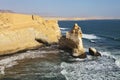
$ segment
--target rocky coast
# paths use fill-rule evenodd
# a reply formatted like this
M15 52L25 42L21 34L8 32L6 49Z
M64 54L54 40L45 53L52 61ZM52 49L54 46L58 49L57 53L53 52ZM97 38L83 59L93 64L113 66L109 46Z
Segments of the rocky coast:
M94 30L94 27L93 29L88 27L83 26L81 21L65 23L67 22L60 23L64 25L60 25L56 20L46 20L40 16L34 15L21 14L15 13L1 12L0 15L0 56L1 54L0 61L0 80L79 80L104 80L102 79L107 80L105 79L112 80L118 80L120 79L120 75L119 60L115 59L112 55L107 54L105 51L100 51L105 49L98 45L102 43L98 42L106 39L101 37L97 37L97 35L89 34L89 35L84 32L86 29L90 29ZM62 36L61 33L65 31L65 35L62 33ZM23 50L27 50L26 51L20 52L18 52ZM49 45L47 46L42 46L44 45ZM35 49L33 50L28 50L30 49ZM78 23L79 24L74 24L74 23ZM13 53L17 53L18 54L13 54ZM13 55L8 55L8 54L12 54ZM8 56L3 56L3 55L7 55ZM67 28L66 24L68 24ZM96 30L97 32L98 34L98 30Z
M35 15L20 14L16 13L2 12L0 14L0 55L5 55L14 53L25 50L32 49L39 47L40 47L47 44L48 45L56 43L59 43L59 47L60 49L69 50L69 52L73 57L86 58L86 53L83 45L82 38L82 31L80 27L79 27L77 23L75 24L74 25L72 29L66 33L66 36L62 36L61 33L58 23L56 20L46 20L43 18L39 16ZM92 48L91 47L89 52L94 55L95 54L96 56L97 52Z

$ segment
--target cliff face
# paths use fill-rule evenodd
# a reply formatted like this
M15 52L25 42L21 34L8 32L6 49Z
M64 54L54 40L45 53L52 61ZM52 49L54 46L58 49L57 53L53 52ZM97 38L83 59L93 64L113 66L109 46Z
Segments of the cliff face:
M61 35L61 33L59 27L57 23L57 21L49 20L45 20L42 18L38 16L32 15L17 14L13 13L0 13L0 55L8 54L19 51L20 50L28 49L36 47L41 45L43 44L38 42L35 40L39 40L43 42L49 43L49 44L58 42L58 40Z

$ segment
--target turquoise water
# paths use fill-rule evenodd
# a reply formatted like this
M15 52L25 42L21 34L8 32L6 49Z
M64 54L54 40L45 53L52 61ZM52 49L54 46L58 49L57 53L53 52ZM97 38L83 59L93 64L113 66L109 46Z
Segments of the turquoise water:
M78 23L81 27L83 32L83 40L84 46L87 52L89 47L94 47L99 51L101 52L102 56L103 57L94 58L90 56L89 56L85 59L75 59L70 56L69 53L63 51L58 49L58 45L54 45L40 48L35 50L28 50L28 51L13 55L4 57L0 60L0 72L1 70L0 80L120 80L120 20L90 20L86 21L59 21L59 25L62 31L63 36L67 30L68 32L74 24L74 23Z

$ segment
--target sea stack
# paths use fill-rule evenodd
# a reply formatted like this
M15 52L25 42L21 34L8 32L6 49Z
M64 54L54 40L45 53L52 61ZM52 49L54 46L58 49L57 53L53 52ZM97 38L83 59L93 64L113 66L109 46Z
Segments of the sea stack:
M84 58L86 57L85 51L83 46L82 37L82 31L80 27L79 28L78 24L75 23L73 27L70 31L66 32L66 36L62 36L59 41L59 45L61 49L68 50L72 52L72 55L73 57Z

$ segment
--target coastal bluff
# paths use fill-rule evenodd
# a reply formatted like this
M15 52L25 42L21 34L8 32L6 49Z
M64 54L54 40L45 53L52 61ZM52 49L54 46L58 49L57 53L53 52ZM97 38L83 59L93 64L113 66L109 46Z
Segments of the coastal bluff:
M14 13L6 13L6 12L4 13L0 12L0 55L4 55L13 53L23 50L30 49L44 45L42 44L45 43L49 43L47 44L57 43L59 38L60 38L61 34L61 33L60 29L56 20L46 20L40 17L41 16L33 15L22 14ZM38 42L39 41L41 42Z

